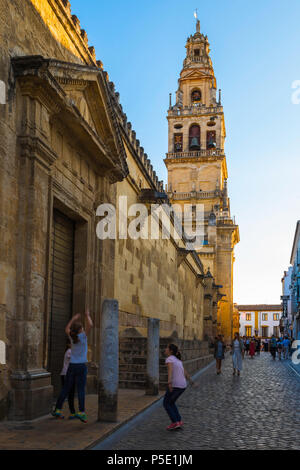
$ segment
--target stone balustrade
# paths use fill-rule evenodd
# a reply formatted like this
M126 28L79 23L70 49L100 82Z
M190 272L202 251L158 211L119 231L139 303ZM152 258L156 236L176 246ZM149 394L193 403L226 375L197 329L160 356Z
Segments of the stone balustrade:
M166 153L166 158L169 159L191 158L204 157L208 157L221 156L225 155L224 150L222 149L202 149L204 150L192 151L176 152L172 152Z
M181 200L194 198L195 199L209 199L217 197L220 197L222 191L218 190L213 190L215 191L201 191L179 192L174 193L170 192L168 193L173 200Z
M219 105L213 106L207 106L200 104L201 105L186 106L179 108L173 108L168 111L168 116L175 116L194 115L215 114L223 113L223 106Z

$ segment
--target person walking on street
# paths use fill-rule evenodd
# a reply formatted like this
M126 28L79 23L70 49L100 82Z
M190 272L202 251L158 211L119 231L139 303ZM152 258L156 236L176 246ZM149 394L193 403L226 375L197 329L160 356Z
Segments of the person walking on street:
M265 352L269 352L269 340L267 337L265 340Z
M182 394L186 390L187 384L186 379L190 382L192 386L196 386L187 372L184 368L181 359L181 355L176 344L169 344L165 351L165 355L167 356L166 363L168 370L168 384L166 393L164 398L163 405L172 423L165 429L170 430L174 430L183 427L183 422L175 402Z
M52 415L57 418L63 418L62 409L65 398L68 396L75 382L77 386L79 408L79 412L74 416L87 424L87 417L85 411L85 389L87 373L87 336L93 325L89 312L87 311L85 315L85 331L80 321L81 315L77 314L71 319L65 329L66 334L71 338L71 354L69 366L67 371L65 383L63 389L60 394L57 401L55 410Z
M290 341L288 337L286 335L285 338L283 340L283 348L284 358L285 360L289 359L289 355Z
M221 374L221 370L222 362L225 358L225 354L226 346L223 340L223 339L222 335L218 335L216 342L215 340L214 349L214 356L216 360L216 367L217 375Z
M257 355L260 355L261 347L261 342L260 338L257 338L256 341L256 351Z
M278 359L281 360L281 356L283 351L283 347L282 338L278 338L277 345L277 347Z
M233 369L233 375L235 375L237 370L238 377L239 376L242 369L242 361L244 357L244 344L240 337L239 333L235 333L235 336L233 341L231 345L232 350L231 355L232 353Z
M252 360L255 355L256 345L254 338L251 338L249 352L251 358Z
M246 340L246 355L249 355L250 345L250 340L248 337Z
M275 335L272 335L270 342L270 351L273 358L274 361L276 358L277 345L277 341Z

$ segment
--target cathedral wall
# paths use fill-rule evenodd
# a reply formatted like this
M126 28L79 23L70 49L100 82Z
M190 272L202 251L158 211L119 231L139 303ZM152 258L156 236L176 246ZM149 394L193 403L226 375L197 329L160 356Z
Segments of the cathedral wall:
M85 285L84 274L89 281L95 262L96 244L91 240L95 232L95 221L94 208L98 195L105 195L107 200L113 199L113 190L101 176L96 177L83 148L79 148L74 137L66 136L63 123L59 129L50 129L48 110L38 99L23 98L21 90L15 80L11 59L20 56L40 55L74 63L96 65L93 51L88 49L87 38L75 17L71 17L68 0L0 0L0 79L6 84L6 105L0 105L0 234L1 239L0 250L0 340L6 343L6 365L0 365L1 376L0 385L0 419L6 416L8 411L8 397L14 404L14 419L18 419L27 408L29 417L39 415L43 406L47 408L51 390L49 379L46 373L34 387L39 386L40 398L34 398L38 392L32 392L32 399L35 404L27 402L17 410L16 400L25 396L23 392L13 396L8 394L12 387L11 374L13 369L41 369L47 366L48 343L49 293L50 246L53 209L56 207L70 217L77 225L75 255L78 271L75 275L76 292L74 302L82 310L89 302L91 309L98 304L97 319L100 313L100 299L92 293L93 285L91 280L90 289ZM18 144L17 137L29 129L32 135L41 139L58 158L50 175L45 156L40 155L30 158L24 146ZM110 252L109 247L100 254L105 258L102 268L102 273L108 284L113 285ZM101 294L112 297L113 291L101 283ZM87 249L86 261L91 264L88 273L80 255ZM95 350L89 350L89 359L99 358ZM95 338L99 329L99 319L94 331ZM100 292L99 282L95 289Z
M161 319L160 332L161 336L170 336L175 330L180 338L191 339L202 339L203 319L203 295L204 289L202 285L196 286L196 274L200 273L199 267L190 255L177 268L178 256L177 244L183 247L183 242L179 240L134 240L128 239L126 240L116 240L115 269L115 298L119 299L121 333L126 334L126 330L134 328L143 336L147 336L147 317L153 317ZM128 155L128 165L130 169L130 177L117 184L117 197L126 195L128 199L128 205L138 202L138 187L133 185L131 179L133 175L138 180L143 178L142 172L138 169L133 158Z

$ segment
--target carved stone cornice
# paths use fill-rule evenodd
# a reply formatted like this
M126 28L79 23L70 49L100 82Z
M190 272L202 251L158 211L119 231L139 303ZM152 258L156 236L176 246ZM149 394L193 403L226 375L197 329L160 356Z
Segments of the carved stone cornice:
M83 65L64 62L50 59L46 59L40 56L13 57L12 62L14 73L20 87L21 95L27 95L38 100L49 110L50 120L57 120L70 130L76 141L85 148L86 152L91 155L102 174L107 173L111 182L122 181L129 173L126 161L126 155L118 123L115 117L107 87L107 83L103 76L103 72L97 68ZM90 95L90 101L93 105L93 112L97 114L98 123L105 122L105 131L102 135L90 126L72 100L61 86L62 82L71 83L73 87L77 84L81 88L91 88ZM61 78L64 73L70 77ZM56 69L57 77L53 75ZM93 84L89 83L88 76Z
M196 288L201 284L203 286L205 286L204 279L205 275L204 277L204 274L198 274L196 278Z
M178 247L177 250L177 267L181 266L180 265L186 258L189 254L193 253L193 250L187 250L184 248Z
M34 137L26 135L18 137L18 142L20 150L20 156L25 157L32 159L36 159L42 166L44 166L48 171L52 165L58 157L56 153L44 142L38 137Z
M58 101L53 98L48 92L44 84L36 77L25 76L20 80L18 81L20 88L21 94L37 100L43 104L48 110L50 114L58 114L61 108L61 106Z

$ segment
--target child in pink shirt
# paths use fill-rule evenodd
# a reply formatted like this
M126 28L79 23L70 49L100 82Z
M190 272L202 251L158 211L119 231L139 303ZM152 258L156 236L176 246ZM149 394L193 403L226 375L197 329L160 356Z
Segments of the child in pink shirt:
M181 360L181 355L176 345L171 344L164 350L167 357L166 362L168 369L168 385L163 404L171 420L171 424L167 428L167 430L171 430L179 428L183 426L183 423L177 407L175 403L178 398L185 390L187 386L187 378L192 385L194 385L194 383L185 369Z

